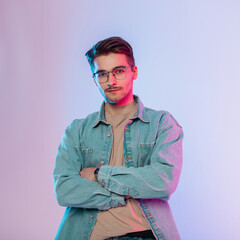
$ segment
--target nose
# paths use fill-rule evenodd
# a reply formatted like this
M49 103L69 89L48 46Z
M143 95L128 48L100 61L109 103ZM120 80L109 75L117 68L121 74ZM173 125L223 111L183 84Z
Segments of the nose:
M117 84L117 80L114 76L112 72L110 74L109 72L108 78L108 82L106 83L110 86L113 86Z

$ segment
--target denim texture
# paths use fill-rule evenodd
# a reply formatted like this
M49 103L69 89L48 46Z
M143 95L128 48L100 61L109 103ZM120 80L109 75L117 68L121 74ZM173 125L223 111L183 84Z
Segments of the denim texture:
M167 111L156 111L145 107L137 96L134 96L134 100L138 103L138 110L134 117L130 119L124 130L124 152L125 166L108 166L112 146L113 136L110 124L107 123L104 116L104 102L101 106L100 111L89 115L84 119L79 119L75 120L66 129L58 149L53 173L55 194L59 205L67 207L55 239L82 240L88 239L95 224L97 216L99 210L106 210L113 207L120 207L126 204L125 199L130 197L136 199L144 215L148 221L154 234L156 239L175 240L179 240L180 238L167 200L177 187L182 167L182 143L183 135L182 128L172 116ZM80 177L79 173L83 168L100 166L99 165L104 162L98 173L98 182L91 181ZM122 239L120 238L109 238L112 239ZM142 239L140 238L129 238L132 239Z
M108 240L153 240L156 238L149 238L135 237L127 237L121 236L123 237L116 237L106 239Z

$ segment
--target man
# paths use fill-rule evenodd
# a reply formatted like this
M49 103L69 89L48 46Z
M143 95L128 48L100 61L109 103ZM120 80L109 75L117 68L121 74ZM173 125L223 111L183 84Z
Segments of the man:
M112 37L96 43L86 54L92 70L94 81L104 99L99 112L93 113L83 119L74 120L66 130L58 149L54 171L54 184L56 197L59 204L67 207L57 235L56 239L74 240L126 239L163 239L176 240L180 239L167 201L176 188L179 180L182 164L182 141L183 135L181 127L169 113L164 111L156 111L145 107L137 96L133 95L133 82L137 77L138 71L135 65L132 48L127 42L119 37Z

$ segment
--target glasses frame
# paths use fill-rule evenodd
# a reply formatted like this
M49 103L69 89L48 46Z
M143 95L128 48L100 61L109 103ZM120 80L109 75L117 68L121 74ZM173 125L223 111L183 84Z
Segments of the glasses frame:
M105 83L109 81L109 74L112 73L112 75L113 75L115 79L119 80L123 80L125 78L126 78L127 75L122 79L117 79L113 73L114 71L118 69L119 68L117 67L115 68L111 71L107 72L109 71L103 71L99 73L97 72L92 75L92 76L97 82L101 84L104 83ZM95 78L96 74L100 74L101 73L106 73L107 75L107 80L103 82L99 82L99 80ZM121 68L124 68L126 70L131 67L133 67L136 65L131 65L127 67L125 66L118 67Z

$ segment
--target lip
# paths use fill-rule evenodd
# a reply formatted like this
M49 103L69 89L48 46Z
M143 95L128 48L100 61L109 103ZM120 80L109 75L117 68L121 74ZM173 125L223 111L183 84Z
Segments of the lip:
M107 92L113 92L120 91L122 89L120 88L114 88L112 89L108 89Z

